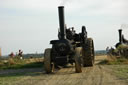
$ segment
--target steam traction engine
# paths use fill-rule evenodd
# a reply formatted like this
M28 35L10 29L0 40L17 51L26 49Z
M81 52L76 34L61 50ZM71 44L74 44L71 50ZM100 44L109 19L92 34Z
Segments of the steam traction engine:
M119 31L119 42L115 45L116 49L116 53L113 49L112 52L110 49L110 53L111 51L113 55L115 55L123 57L128 58L128 41L125 37L124 39L124 35L122 33L122 29L117 30Z
M123 44L128 45L128 40L124 38L124 35L122 33L122 29L120 29L118 30L119 34L119 42L115 45L117 49L118 46Z
M85 26L82 26L82 28L81 33L75 33L75 31L73 27L71 28L67 28L65 24L64 15L64 8L63 6L59 6L58 8L59 14L59 24L60 26L58 34L58 40L52 40L51 39L50 44L52 44L52 48L49 48L45 49L44 56L44 65L46 73L50 73L54 71L54 68L56 68L60 66L63 67L67 66L67 64L71 64L75 63L75 71L78 73L82 72L82 71L81 67L84 66L84 67L89 66L93 66L94 62L94 47L92 38L87 38L87 34Z

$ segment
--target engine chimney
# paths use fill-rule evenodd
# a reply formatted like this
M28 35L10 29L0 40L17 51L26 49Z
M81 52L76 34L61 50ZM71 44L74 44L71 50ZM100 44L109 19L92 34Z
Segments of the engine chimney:
M59 17L59 21L60 29L60 33L61 39L65 39L66 37L65 26L64 13L64 6L60 6L58 7Z
M123 42L122 37L122 29L117 30L119 31L119 43L123 44L121 43L123 43L122 40Z

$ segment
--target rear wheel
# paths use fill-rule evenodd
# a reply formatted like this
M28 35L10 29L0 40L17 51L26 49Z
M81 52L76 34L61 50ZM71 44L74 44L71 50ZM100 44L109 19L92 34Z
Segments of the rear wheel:
M54 63L51 62L51 49L49 48L47 49L45 49L44 56L44 66L46 73L50 73L54 71Z
M75 57L75 69L76 73L81 73L82 72L81 65L81 55L82 57L81 53L81 49L82 51L81 47L77 47L75 50L75 54L76 52Z
M84 67L89 66L93 66L94 64L94 46L92 38L88 38L87 41L87 43L83 46L82 50L83 60L83 65Z

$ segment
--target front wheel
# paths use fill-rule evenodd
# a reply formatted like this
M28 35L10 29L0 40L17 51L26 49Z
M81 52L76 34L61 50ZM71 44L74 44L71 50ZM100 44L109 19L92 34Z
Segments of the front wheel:
M84 67L89 66L93 66L94 64L94 46L93 39L91 38L87 38L87 42L82 49L83 59L83 65Z
M45 49L44 56L44 66L46 73L50 73L54 71L54 63L51 62L51 49L49 48L47 49Z
M82 72L81 65L81 49L82 51L81 47L77 47L75 50L75 69L76 73L81 73Z

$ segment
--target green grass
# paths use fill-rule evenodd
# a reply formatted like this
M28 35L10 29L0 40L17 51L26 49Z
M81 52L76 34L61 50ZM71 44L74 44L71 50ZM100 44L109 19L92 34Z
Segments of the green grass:
M0 85L18 85L15 83L19 82L22 82L26 80L31 76L37 76L42 74L43 73L39 71L41 70L35 70L38 68L42 68L43 66L43 59L41 58L24 59L20 60L22 59L12 58L14 59L0 60L0 70L3 70L8 71L10 68L13 72L13 70L17 72L15 72L4 74L0 74ZM30 70L26 71L28 70L24 71L25 68L26 69L28 68L32 68L32 72L31 70L29 71ZM18 69L21 70L23 70L23 71L20 72L19 70L19 72L17 71Z
M112 65L123 65L128 64L128 59L124 58L119 58L121 59L112 60L110 61L106 59L98 63L100 64L105 65L103 64Z
M110 59L112 60L107 60L107 59L102 61L98 64L103 65L109 66L107 67L110 68L112 70L113 74L117 76L119 78L123 80L127 80L125 81L128 82L128 59L121 57L123 58L112 59L114 60Z
M15 83L20 81L22 82L31 76L37 76L42 74L43 73L35 69L40 67L41 69L43 66L43 60L39 58L27 59L22 59L22 60L14 58L15 59L9 59L5 61L7 62L1 61L0 62L0 70L3 70L8 71L10 69L13 71L14 68L14 72L5 74L0 74L0 85L18 85ZM31 68L36 70L34 71L29 70L31 71L28 71L26 70L25 72L24 69ZM20 72L19 70L19 72L17 71L18 69L20 70L24 70Z
M38 76L43 74L40 72L20 72L22 73L18 73L8 74L0 75L0 85L17 85L16 82L22 82L26 80L28 79L26 78L29 78L31 76Z
M128 65L109 65L109 67L118 78L125 80L128 82Z
M10 85L11 84L12 85L12 83L17 81L21 79L23 77L0 77L0 85Z
M29 68L35 68L42 67L43 66L43 62L31 62L33 63L23 64L19 64L9 65L1 66L0 69L16 69Z
M12 84L13 82L15 82L21 79L21 78L24 78L25 76L23 76L23 73L7 74L6 75L4 74L4 75L0 75L0 85L9 85ZM22 76L21 76L22 75Z
M24 60L16 59L8 59L8 62L6 62L0 63L0 69L17 69L30 68L34 68L43 67L43 61L41 60L34 59L36 60L32 59L22 59Z
M119 68L115 69L118 70L116 72L117 76L124 79L128 79L128 68L124 67L126 68Z

